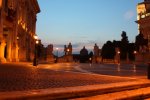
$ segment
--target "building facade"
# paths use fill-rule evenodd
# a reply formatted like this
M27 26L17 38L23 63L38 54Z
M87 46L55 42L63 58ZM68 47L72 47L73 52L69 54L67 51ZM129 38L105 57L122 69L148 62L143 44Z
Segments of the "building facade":
M149 60L150 56L149 52L150 54L150 0L144 0L144 1L138 4L137 7L137 19L136 24L137 22L138 26L139 33L143 35L144 39L148 40L148 42L146 46L141 46L139 50L139 54L138 52L136 59L143 62L144 61L148 62L147 61Z
M16 61L29 61L33 59L34 53L34 49L35 41L34 37L36 32L35 33L36 27L36 16L40 11L40 9L37 0L0 0L0 62L4 62L9 61L7 62Z
M138 25L139 33L143 34L144 38L147 39L148 39L148 50L150 50L150 0L144 0L144 2L138 4L137 7L137 15L138 13L137 17L137 21L136 21Z

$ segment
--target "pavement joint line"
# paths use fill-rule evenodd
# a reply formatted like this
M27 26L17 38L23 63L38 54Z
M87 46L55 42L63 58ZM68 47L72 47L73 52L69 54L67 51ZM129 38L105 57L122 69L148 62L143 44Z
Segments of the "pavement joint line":
M100 90L98 91L104 92L104 91L106 92L111 90L112 89L124 87L133 86L137 85L141 86L147 84L145 85L150 85L150 81L142 80L144 81L137 81L127 82L123 82L107 84L92 85L82 86L71 87L55 88L42 89L27 91L23 91L7 92L0 92L0 100L7 99L12 99L19 98L17 99L28 98L32 98L39 97L41 98L49 96L49 97L53 98L57 96L61 98L61 97L65 97L65 96L67 97L71 95L71 97L76 95L78 94L79 96L81 92L82 93L89 91L89 92L91 91L95 91Z

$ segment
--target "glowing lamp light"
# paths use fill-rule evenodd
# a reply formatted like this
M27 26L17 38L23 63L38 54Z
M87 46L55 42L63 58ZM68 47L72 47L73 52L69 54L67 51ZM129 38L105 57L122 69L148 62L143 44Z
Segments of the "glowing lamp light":
M38 36L36 35L34 35L34 39L37 40L38 38Z
M38 42L40 41L36 40L36 44L40 43Z
M68 52L71 50L67 49Z
M135 54L137 54L137 51L132 52Z
M120 51L116 52L119 54L120 54Z
M19 37L17 35L17 40L19 40Z

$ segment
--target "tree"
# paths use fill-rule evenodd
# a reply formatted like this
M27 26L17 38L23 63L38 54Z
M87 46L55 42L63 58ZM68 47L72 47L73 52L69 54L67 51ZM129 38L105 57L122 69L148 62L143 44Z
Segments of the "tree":
M125 31L122 31L121 38L122 36L121 42L124 44L128 44L129 43L128 38Z
M93 53L92 50L89 54L89 58L92 58L93 57Z
M125 31L122 31L121 38L122 36L120 49L121 53L120 55L121 59L126 59L127 57L128 50L129 44L128 38Z

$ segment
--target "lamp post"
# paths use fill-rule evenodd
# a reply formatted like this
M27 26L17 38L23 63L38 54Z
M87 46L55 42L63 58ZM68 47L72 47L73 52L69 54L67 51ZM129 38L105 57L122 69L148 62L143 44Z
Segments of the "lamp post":
M37 48L39 41L38 42L38 38L35 34L34 38L35 40L35 46L34 53L33 66L37 66L38 65L37 58Z
M55 62L56 64L58 61L58 49L60 48L56 48L57 52Z
M68 47L67 52L67 56L68 54L67 58L67 62L69 62L69 51L70 51Z
M134 53L134 63L136 61L136 57L137 51L135 49L133 53Z
M118 56L118 65L120 65L120 51L117 52Z
M136 57L137 51L135 49L133 52L134 56L134 60L133 67L133 72L136 72Z

